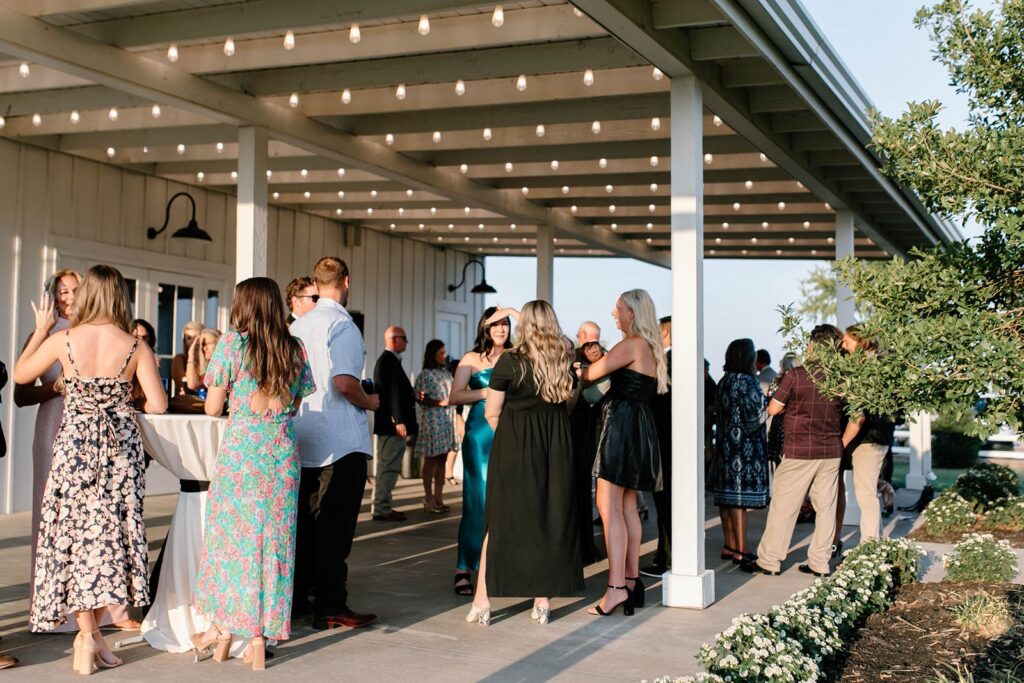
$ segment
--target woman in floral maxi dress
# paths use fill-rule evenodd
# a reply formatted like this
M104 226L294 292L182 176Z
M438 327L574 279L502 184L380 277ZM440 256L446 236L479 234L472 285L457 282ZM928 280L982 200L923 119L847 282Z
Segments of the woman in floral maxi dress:
M220 447L208 494L205 539L194 596L194 606L214 624L205 634L192 636L197 654L216 645L215 660L227 660L232 635L253 639L243 658L257 669L264 667L265 639L283 640L289 638L294 562L297 498L300 469L291 417L302 398L315 390L312 375L302 344L288 333L282 298L276 283L268 278L251 278L236 286L231 313L232 331L221 336L203 381L208 388L206 413L218 416L230 395L229 423Z

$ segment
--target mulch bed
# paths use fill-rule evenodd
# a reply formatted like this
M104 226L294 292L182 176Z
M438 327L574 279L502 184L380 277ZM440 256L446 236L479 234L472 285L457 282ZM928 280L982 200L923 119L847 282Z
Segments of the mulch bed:
M983 533L992 534L996 540L1007 540L1015 548L1024 549L1024 531L996 531L977 528L965 531L945 534L928 534L922 525L906 536L914 541L937 543L958 543L966 533Z
M847 650L842 676L837 680L849 683L924 681L932 680L939 672L949 676L957 664L979 673L991 665L997 666L1009 656L1019 656L1024 639L1018 628L1008 636L992 639L964 630L956 621L952 609L973 593L985 592L992 596L1005 597L1022 590L1022 586L1008 583L944 582L940 583L914 583L901 588L894 603L886 612L871 615Z

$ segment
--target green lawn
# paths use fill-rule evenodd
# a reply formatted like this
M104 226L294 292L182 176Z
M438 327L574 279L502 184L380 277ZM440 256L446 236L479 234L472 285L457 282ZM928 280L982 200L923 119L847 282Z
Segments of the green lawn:
M933 472L938 479L932 483L933 488L938 491L948 488L964 470L960 469L933 468ZM905 487L905 481L908 470L908 462L898 458L894 464L893 484L896 489ZM1020 478L1024 480L1024 461L1014 460L1004 460L996 461L988 459L981 459L980 462L995 462L1006 465L1015 470Z

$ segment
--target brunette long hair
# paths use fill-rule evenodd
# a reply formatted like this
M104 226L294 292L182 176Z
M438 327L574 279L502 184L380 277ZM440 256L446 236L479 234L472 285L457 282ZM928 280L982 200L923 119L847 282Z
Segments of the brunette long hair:
M112 266L100 264L89 269L76 292L72 326L76 326L98 321L105 320L128 333L133 333L130 297L127 284L120 272Z
M488 325L486 322L493 314L497 312L497 307L488 307L483 313L478 323L478 331L472 352L485 356L494 348L494 342L489 333L490 328L502 323L510 324L509 318L504 318ZM507 349L512 348L511 333L502 348Z
M243 364L256 381L259 390L267 396L287 400L291 393L291 387L300 370L302 351L299 343L290 333L286 325L286 315L279 287L274 280L264 277L255 277L244 280L236 285L231 308L230 319L231 326L238 332L247 336L244 353Z
M525 304L520 315L518 327L518 341L514 350L523 361L529 360L539 396L546 402L558 404L568 400L572 392L572 380L570 374L571 358L568 350L572 346L566 344L554 311L550 304L542 300L536 300Z

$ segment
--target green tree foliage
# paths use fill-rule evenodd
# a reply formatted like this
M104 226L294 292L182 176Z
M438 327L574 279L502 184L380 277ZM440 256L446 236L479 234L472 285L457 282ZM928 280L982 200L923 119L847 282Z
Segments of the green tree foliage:
M837 304L836 285L836 280L831 268L824 266L816 266L800 284L801 298L795 311L808 320L816 324L836 321ZM858 319L865 319L870 313L870 306L868 301L859 300L854 303Z
M859 352L845 357L816 348L809 353L825 370L822 388L830 394L846 396L852 411L867 409L890 415L921 410L967 415L982 401L976 424L977 433L992 432L1004 421L1018 428L1024 421L1024 0L1003 0L995 11L976 11L964 0L947 0L917 13L916 23L933 37L935 59L947 66L953 86L969 97L972 112L964 131L941 130L936 121L939 102L910 103L907 112L895 120L873 112L873 146L882 161L882 170L897 181L913 188L928 208L944 215L978 219L987 228L979 240L914 251L910 260L896 258L879 266L848 259L833 265L836 274L872 311L864 321L865 332L877 340L882 350L877 356ZM783 326L791 347L801 348L807 337L796 309L786 307Z

